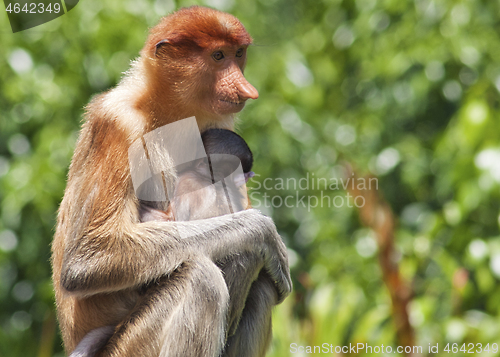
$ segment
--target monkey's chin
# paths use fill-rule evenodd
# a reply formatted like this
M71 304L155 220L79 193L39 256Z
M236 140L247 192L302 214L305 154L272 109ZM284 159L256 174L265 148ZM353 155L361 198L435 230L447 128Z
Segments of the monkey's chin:
M245 101L239 102L233 102L226 100L219 100L218 107L218 109L219 113L224 114L230 114L239 112L243 109L245 105Z

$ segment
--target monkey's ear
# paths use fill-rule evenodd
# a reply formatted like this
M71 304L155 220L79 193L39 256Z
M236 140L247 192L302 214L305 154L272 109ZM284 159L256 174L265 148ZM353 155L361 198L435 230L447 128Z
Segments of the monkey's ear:
M161 47L167 44L168 44L172 43L168 39L164 39L155 44L155 56L157 56L159 51L161 50Z

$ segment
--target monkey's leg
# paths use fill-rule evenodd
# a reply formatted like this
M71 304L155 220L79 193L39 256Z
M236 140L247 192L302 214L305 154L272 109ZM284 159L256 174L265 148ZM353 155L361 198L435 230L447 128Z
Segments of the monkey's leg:
M227 324L227 336L232 336L235 332L243 312L250 289L253 283L257 278L259 273L263 267L262 259L258 255L247 252L246 253L232 256L217 264L222 271L229 293L230 297Z
M229 297L227 288L220 269L213 263L204 257L197 257L185 262L168 277L161 278L157 283L152 283L148 288L143 298L125 320L117 326L114 334L106 345L97 355L102 357L119 356L150 357L155 356L216 357L220 355L224 342L228 301Z
M257 279L253 283L248 294L243 312L235 333L227 339L223 357L260 357L264 356L271 341L272 333L271 326L272 309L278 300L278 295L275 287L271 279L265 271L262 269Z

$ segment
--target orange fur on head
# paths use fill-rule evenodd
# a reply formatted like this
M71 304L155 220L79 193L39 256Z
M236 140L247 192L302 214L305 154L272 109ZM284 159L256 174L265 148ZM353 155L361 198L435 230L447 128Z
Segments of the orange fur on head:
M161 41L166 40L170 43L174 44L178 54L190 55L197 48L200 50L207 48L215 48L225 46L250 45L252 42L252 38L238 19L232 15L219 11L207 8L197 6L193 6L188 8L184 8L162 19L159 24L152 28L146 43L141 52L142 55L148 57L154 57L157 43Z

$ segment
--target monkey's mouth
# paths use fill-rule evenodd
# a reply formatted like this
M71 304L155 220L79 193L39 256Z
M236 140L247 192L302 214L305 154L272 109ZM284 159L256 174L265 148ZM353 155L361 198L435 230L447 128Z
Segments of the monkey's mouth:
M245 103L245 101L235 102L227 100L220 99L222 100L219 100L225 103L227 103L237 106L246 104Z
M233 101L225 99L220 99L219 101L221 104L219 108L220 112L225 114L228 113L235 113L240 111L244 108L245 104L245 101Z

